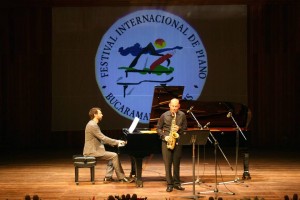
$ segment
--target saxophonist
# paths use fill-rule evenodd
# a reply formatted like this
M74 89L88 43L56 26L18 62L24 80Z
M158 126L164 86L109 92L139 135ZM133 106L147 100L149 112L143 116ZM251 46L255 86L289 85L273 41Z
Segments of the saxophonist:
M180 190L186 189L182 187L180 181L180 162L182 154L182 146L176 144L177 137L185 130L187 129L187 121L185 113L179 110L180 108L180 104L179 99L174 98L170 101L169 106L169 110L165 112L161 115L159 120L157 124L157 132L162 140L162 154L164 162L167 185L166 192L172 192L173 189Z

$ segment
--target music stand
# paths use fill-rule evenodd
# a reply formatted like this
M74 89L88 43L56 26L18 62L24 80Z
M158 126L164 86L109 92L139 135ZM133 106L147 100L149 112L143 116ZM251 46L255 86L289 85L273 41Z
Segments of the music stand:
M191 145L192 143L192 153L193 171L193 194L194 195L185 197L186 198L193 199L197 199L202 196L200 196L196 195L195 192L195 145L205 145L207 142L210 131L205 129L201 130L188 130L184 132L180 136L178 141L178 145Z

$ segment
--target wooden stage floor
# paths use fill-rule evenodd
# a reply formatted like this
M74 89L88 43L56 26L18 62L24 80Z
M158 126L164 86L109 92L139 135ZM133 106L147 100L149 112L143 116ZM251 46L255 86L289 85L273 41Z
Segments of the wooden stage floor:
M193 184L191 183L193 179L192 148L184 148L184 154L181 165L181 178L186 191L175 191L168 193L165 191L166 187L164 176L164 167L161 155L158 154L145 158L143 166L143 172L144 188L136 188L134 183L114 183L104 184L102 181L105 174L105 163L101 161L97 163L95 175L95 183L94 185L89 182L89 169L79 169L79 185L74 184L74 169L72 161L72 155L80 153L81 150L50 150L22 151L6 153L2 157L0 164L0 199L17 200L23 199L27 193L29 196L37 195L44 200L52 199L69 200L102 200L107 199L109 195L120 196L123 194L137 194L138 198L157 199L187 199L194 196ZM237 169L235 172L235 148L229 148L222 149L228 161L234 170L232 171L224 157L218 149L217 154L217 182L215 176L215 169L214 148L200 146L199 166L196 158L195 173L201 182L195 184L195 196L199 195L199 199L209 199L209 197L228 199L256 199L254 198L269 200L283 200L286 194L291 198L295 193L300 195L300 159L299 152L284 149L276 150L272 150L254 149L250 150L250 157L249 161L251 180L247 180L243 183L239 181L233 181L237 178L241 179L243 172L243 161L239 155ZM128 175L130 171L130 163L129 156L125 155L120 156L125 173Z

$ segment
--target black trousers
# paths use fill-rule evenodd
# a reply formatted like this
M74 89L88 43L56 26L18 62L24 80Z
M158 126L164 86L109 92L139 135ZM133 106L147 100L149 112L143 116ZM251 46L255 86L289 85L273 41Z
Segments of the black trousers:
M182 146L180 145L175 145L175 149L171 150L167 148L167 143L164 141L162 141L162 154L165 166L166 181L167 181L168 186L173 186L180 185L180 162L182 155Z

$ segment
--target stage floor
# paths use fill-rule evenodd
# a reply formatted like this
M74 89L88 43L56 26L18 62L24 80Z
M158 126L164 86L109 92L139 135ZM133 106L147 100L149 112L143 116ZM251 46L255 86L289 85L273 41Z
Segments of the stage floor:
M199 196L199 199L209 199L209 197L214 197L231 200L234 199L253 199L255 198L269 200L283 200L286 194L291 198L295 193L300 194L300 159L299 152L283 149L250 149L249 170L252 179L242 182L243 166L242 156L239 151L238 162L236 166L236 153L235 148L230 148L220 149L224 152L225 158L220 150L217 151L217 180L216 178L214 148L200 146L199 153L199 165L197 161L197 148L195 159L195 172L196 178L201 182L195 184L195 191L193 188L193 169L192 148L184 148L184 154L181 165L181 177L185 191L174 191L170 193L166 192L166 184L164 176L164 167L161 155L157 154L144 158L143 171L144 188L136 188L135 183L118 183L118 182L106 184L102 183L105 173L106 163L101 161L97 163L95 174L95 185L91 184L89 169L79 169L79 186L74 183L74 167L72 161L72 155L80 153L81 149L73 150L75 149L59 150L55 149L49 150L27 150L12 152L8 152L3 155L0 162L0 199L17 200L23 199L27 193L29 196L37 195L44 200L52 199L97 200L102 200L107 199L109 195L118 196L129 194L137 194L138 198L157 199L187 199L190 197ZM130 160L128 155L120 155L123 167L127 176L130 172Z

